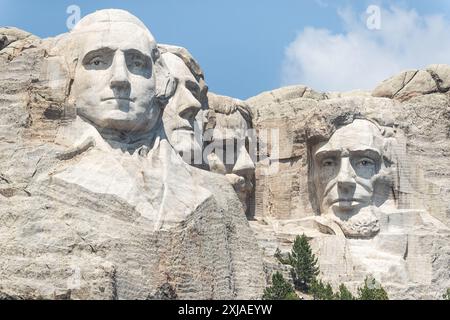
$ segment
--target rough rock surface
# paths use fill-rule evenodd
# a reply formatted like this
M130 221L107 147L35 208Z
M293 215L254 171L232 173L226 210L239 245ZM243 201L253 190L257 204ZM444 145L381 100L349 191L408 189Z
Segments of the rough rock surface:
M256 163L253 213L248 221L238 197L226 178L197 168L177 169L169 180L174 187L170 191L187 195L201 193L199 189L178 186L172 178L182 172L195 180L195 185L206 190L208 194L185 219L178 220L164 228L155 228L155 223L142 215L142 211L130 199L121 198L114 192L97 192L79 182L96 176L95 173L78 174L76 180L61 179L61 169L78 164L85 154L92 155L95 144L90 141L68 152L58 138L61 128L67 128L74 111L68 98L73 79L70 68L60 68L66 62L54 49L62 38L41 39L15 28L0 28L0 299L253 299L262 297L262 290L276 269L289 276L288 267L280 265L273 256L278 247L284 253L290 249L295 236L304 233L310 238L314 251L318 256L323 280L330 281L334 287L344 282L353 292L368 274L374 275L387 290L391 299L438 299L450 285L450 66L430 65L426 70L407 71L387 79L371 92L321 93L305 86L292 86L264 93L245 101L253 113L253 126L261 138L258 151L261 161ZM388 188L388 199L375 209L381 231L373 239L349 238L318 214L315 192L311 183L311 141L325 141L334 135L336 124L347 125L356 119L369 118L390 130L392 152L389 157L396 174Z
M354 292L366 275L371 274L381 281L392 298L405 299L439 299L450 283L449 264L450 200L448 171L450 167L448 153L450 149L449 131L450 119L448 115L450 105L447 82L448 65L433 65L424 70L402 73L383 82L372 92L328 93L318 93L304 86L294 86L263 93L246 101L252 107L255 127L260 131L275 130L279 136L279 145L273 146L269 138L266 151L271 161L261 161L256 164L255 221L250 221L261 247L265 250L266 263L278 263L272 258L277 247L284 252L289 250L296 235L304 233L311 239L321 267L321 277L335 286L345 282ZM325 235L318 227L311 183L309 179L308 138L328 139L333 133L333 123L351 123L353 118L371 118L383 125L392 128L398 145L395 157L397 177L392 189L392 196L381 209L383 215L380 233L372 240L348 239L337 234Z
M71 109L67 105L67 91L70 87L70 77L54 64L63 61L52 50L59 38L42 40L15 29L0 29L3 48L0 52L0 240L0 298L29 299L151 299L166 296L184 299L212 299L259 298L265 285L261 256L238 199L225 177L194 168L189 171L212 195L204 201L184 220L170 227L155 230L154 224L140 214L134 206L114 194L96 193L77 184L52 177L56 168L65 162L76 163L81 156L76 152L67 157L61 157L62 146L55 141L59 129L67 124ZM168 284L172 289L166 293Z
M448 222L450 217L448 180L446 170L450 165L448 154L449 147L448 128L450 121L448 115L449 95L440 93L435 93L415 97L402 103L388 99L357 96L353 97L326 99L295 98L283 101L273 100L260 100L260 95L247 101L253 107L255 126L261 130L278 129L280 140L278 148L274 148L269 144L266 151L278 154L271 156L271 166L279 166L278 174L264 175L267 163L259 163L256 168L257 182L256 192L257 196L256 202L259 206L257 214L261 216L273 216L277 218L301 217L311 215L307 182L306 135L305 128L317 130L331 130L320 123L305 125L305 120L315 120L311 116L321 110L327 110L326 115L331 119L343 114L363 114L403 129L407 139L407 162L416 164L414 170L415 176L407 178L413 180L415 197L410 198L418 206L422 204L438 218ZM283 88L275 91L293 90L291 88ZM298 88L303 92L303 87Z
M373 90L372 95L375 97L385 97L402 101L408 100L413 97L433 93L446 93L450 88L449 76L450 72L450 68L448 65L438 64L427 66L426 70L412 70L406 71L387 79L380 84Z

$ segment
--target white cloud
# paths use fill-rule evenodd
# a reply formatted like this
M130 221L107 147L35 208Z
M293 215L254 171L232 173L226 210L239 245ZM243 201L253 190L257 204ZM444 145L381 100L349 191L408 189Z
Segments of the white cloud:
M450 63L450 23L442 15L422 16L415 11L393 7L381 10L381 30L369 30L366 26L367 15L356 16L352 10L347 8L338 12L344 24L345 33L336 34L326 29L321 29L306 27L286 49L282 70L282 85L297 84L304 84L321 91L344 91L358 89L372 89L381 81L403 70L422 68L429 64L436 63Z

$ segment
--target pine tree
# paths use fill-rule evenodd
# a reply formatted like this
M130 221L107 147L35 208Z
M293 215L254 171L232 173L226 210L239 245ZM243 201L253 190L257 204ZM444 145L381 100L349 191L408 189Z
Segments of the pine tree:
M336 293L336 299L339 300L355 300L355 298L352 294L344 284L341 284L339 287L339 291L340 292Z
M325 291L323 284L321 280L314 280L312 283L309 291L312 296L314 300L322 300L324 289Z
M264 294L262 300L297 300L299 299L290 283L284 279L283 275L279 272L272 275L272 286L265 289Z
M292 275L294 280L295 287L303 292L308 292L312 283L316 278L319 273L319 269L317 265L317 259L313 253L308 242L307 238L304 234L301 236L297 236L294 242L291 252L288 256L287 263L293 267L292 271Z
M358 287L359 300L389 300L387 293L382 286L378 283L376 281L373 277L366 277L364 281L364 286L359 288Z
M320 280L314 279L312 283L310 288L310 292L312 295L314 300L333 300L337 297L336 296L333 292L331 285L328 282L326 285Z
M446 292L443 296L443 299L446 300L450 300L450 288L448 288Z
M334 300L336 296L335 295L333 292L333 290L330 284L331 283L327 283L327 286L326 284L324 294L326 299L324 300Z

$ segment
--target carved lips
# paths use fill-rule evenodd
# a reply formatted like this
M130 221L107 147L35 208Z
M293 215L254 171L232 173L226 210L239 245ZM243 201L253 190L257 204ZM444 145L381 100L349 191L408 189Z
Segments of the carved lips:
M101 101L118 100L123 100L133 102L135 102L136 99L134 97L134 99L126 97L109 97L107 98L102 98Z

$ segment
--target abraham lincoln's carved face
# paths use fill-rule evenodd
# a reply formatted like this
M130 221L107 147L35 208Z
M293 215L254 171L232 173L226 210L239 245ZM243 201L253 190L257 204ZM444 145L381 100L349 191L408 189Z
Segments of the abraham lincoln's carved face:
M381 170L383 137L379 128L372 121L357 119L352 123L337 130L328 141L315 147L313 152L314 164L313 176L317 191L320 204L320 212L324 214L332 212L339 215L351 215L356 213L363 207L369 206L372 202L373 192L373 177Z

